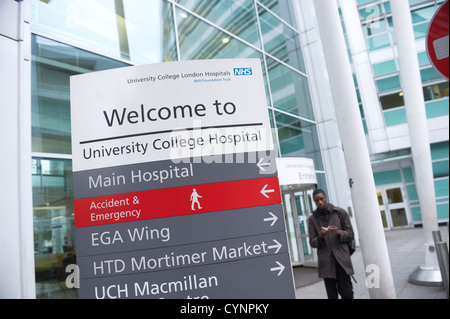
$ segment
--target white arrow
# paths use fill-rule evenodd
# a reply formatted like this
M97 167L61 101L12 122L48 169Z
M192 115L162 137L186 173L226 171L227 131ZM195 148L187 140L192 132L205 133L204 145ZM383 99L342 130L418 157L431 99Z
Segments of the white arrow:
M257 164L257 165L260 169L260 170L264 171L267 169L263 168L269 166L272 164L268 163L263 163L264 158L261 158Z
M284 270L285 268L280 262L276 261L276 262L278 266L279 267L274 267L269 270L272 271L278 271L277 277L278 276L280 276Z
M272 193L276 191L273 189L267 189L269 190L265 189L268 187L268 184L266 184L261 191L260 191L262 195L263 195L267 198L271 198L266 194L268 193Z
M273 241L277 244L275 245L268 246L269 249L276 249L275 254L277 254L282 247L282 244L278 242L278 241L274 239Z
M264 218L264 220L265 222L272 221L271 225L269 226L273 226L276 222L278 219L278 217L276 216L271 212L268 213L273 217Z

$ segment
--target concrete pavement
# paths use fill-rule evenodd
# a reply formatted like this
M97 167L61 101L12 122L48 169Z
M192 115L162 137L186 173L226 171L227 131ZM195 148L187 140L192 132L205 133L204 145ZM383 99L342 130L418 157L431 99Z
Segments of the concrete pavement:
M415 285L408 282L409 275L420 265L424 262L425 255L424 236L422 228L411 228L407 229L403 229L387 231L385 233L396 292L397 299L447 299L446 293L443 287L435 287ZM296 299L326 299L327 297L324 284L322 279L317 279L317 271L313 271L304 267L298 267L294 271L295 276L312 276L306 279L309 284L296 288ZM355 299L370 299L369 293L365 283L365 277L366 275L360 248L358 247L352 256L352 260L355 272L356 284L353 280L354 295ZM439 227L443 241L449 242L448 225Z

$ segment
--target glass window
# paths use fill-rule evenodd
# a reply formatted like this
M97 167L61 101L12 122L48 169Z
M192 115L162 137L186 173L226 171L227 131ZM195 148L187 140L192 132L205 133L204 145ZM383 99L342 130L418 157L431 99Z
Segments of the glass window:
M312 105L309 88L308 79L302 75L268 57L267 58L267 63L269 79L274 107L309 119L314 120Z
M408 222L405 209L403 208L399 208L397 209L391 209L390 212L392 220L393 226L396 227L404 226L408 225Z
M210 59L229 58L258 58L262 59L261 53L249 46L223 32L183 10L177 8L177 18L179 39L180 55L182 60Z
M198 14L208 20L248 42L259 48L261 47L260 42L259 30L258 30L256 14L253 1L243 0L199 0L195 1L187 0L177 0L177 3ZM183 13L181 18L183 18Z
M428 119L444 116L448 116L449 114L449 100L447 99L439 99L441 100L432 101L425 104L426 110L426 114Z
M382 192L381 190L377 190L377 196L379 205L384 205L383 201Z
M391 44L388 33L384 33L384 34L379 35L368 38L367 39L368 46L370 51L381 49L387 47L389 47Z
M445 142L435 143L430 145L431 149L431 152L432 160L444 159L449 158L449 141L447 141Z
M394 24L393 19L391 16L387 18L388 23L389 27L389 30L393 31L394 29Z
M427 2L430 0L409 0L410 5L411 7L420 3Z
M376 80L377 87L379 92L381 92L398 89L401 87L400 83L400 79L398 75L384 79Z
M385 110L391 109L396 107L400 107L405 105L404 101L403 92L399 92L399 93L392 94L384 96L381 96L380 99L382 105L382 109Z
M449 160L443 160L445 161L441 161L433 162L432 164L433 170L433 174L434 178L439 178L448 177L449 175ZM448 196L448 191L447 194Z
M77 290L66 288L65 281L67 276L65 269L68 264L76 264L74 224L73 196L72 181L72 167L71 160L38 158L32 158L32 181L33 203L35 271L36 281L36 298L77 298Z
M279 147L279 142L277 138L276 126L274 118L275 117L272 109L268 109L269 116L271 128L272 137L273 141L274 149L276 156L278 157L282 156L280 155L281 153Z
M403 202L403 200L402 193L400 188L395 188L391 189L386 189L387 199L388 197L388 203L391 204L395 203L399 203Z
M383 112L386 126L393 126L407 123L406 112L405 108L398 108L400 109L395 109Z
M381 4L377 3L372 5L371 5L359 10L361 19L364 20L369 19L373 19L378 18L383 15Z
M287 157L305 157L314 159L315 167L316 170L323 170L323 165L321 160L320 149L316 126L315 124L298 119L283 113L275 112L275 119L278 132L278 136L280 147L281 155Z
M422 66L428 65L431 64L430 60L429 60L427 52L420 52L422 53L418 53L419 65Z
M432 67L431 68L423 69L420 71L422 80L422 82L425 82L434 80L439 79L444 77L437 71L437 70Z
M434 184L435 184L435 193L436 197L446 197L448 202L449 190L449 179L447 178L446 179L436 180ZM447 203L447 209L446 211L448 216L449 209L448 211L448 205ZM447 176L448 176L448 170L447 172Z
M378 63L373 65L374 75L377 76L385 75L391 73L397 72L397 68L395 60L386 61L386 62Z
M71 154L70 94L69 84L71 75L125 66L126 64L112 60L38 36L32 36L32 151L39 152L66 154Z
M383 225L384 228L387 228L388 226L386 214L385 210L382 210L380 211Z
M181 60L221 59L219 58L260 58L263 72L266 91L267 105L270 105L268 90L267 77L265 74L265 70L262 53L223 32L183 10L177 8L177 17L180 53Z
M297 25L293 7L292 5L292 1L288 0L260 0L260 4L261 3L285 21L295 28L297 28Z
M385 19L378 20L378 18L376 19L369 20L368 23L362 25L364 33L366 36L370 36L382 33L387 31L387 26L385 20Z
M414 10L411 11L412 20L413 24L426 21L430 21L436 11L436 9L434 5L431 6Z
M445 83L440 83L432 85L427 86L423 88L425 101L435 100L436 99L440 99L444 97L448 97L449 95L449 82L443 82Z
M299 34L288 27L266 10L259 8L261 28L264 46L264 50L280 60L301 71L306 72L301 49Z
M418 39L426 37L428 31L429 25L429 23L422 23L424 24L417 25L413 27L414 32L415 36L415 39Z
M414 181L414 175L413 171L411 167L407 167L402 169L403 173L404 182L407 183L413 183Z
M371 1L375 1L373 0L357 0L357 4L360 5L371 2Z
M171 5L168 1L158 0L149 1L143 0L120 0L116 1L108 0L78 0L48 1L32 0L32 29L47 34L67 40L82 47L86 47L103 54L129 60L138 63L151 63L176 60L176 50Z
M401 183L402 179L400 170L393 170L389 171L386 171L374 173L375 184L378 185L390 184L397 183Z

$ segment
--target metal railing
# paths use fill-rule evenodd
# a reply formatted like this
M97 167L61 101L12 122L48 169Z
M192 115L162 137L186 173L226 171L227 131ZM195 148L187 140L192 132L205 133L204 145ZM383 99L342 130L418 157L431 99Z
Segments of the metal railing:
M442 278L443 285L446 292L447 298L449 298L449 253L447 243L443 241L441 235L440 231L432 231L434 241L440 269Z

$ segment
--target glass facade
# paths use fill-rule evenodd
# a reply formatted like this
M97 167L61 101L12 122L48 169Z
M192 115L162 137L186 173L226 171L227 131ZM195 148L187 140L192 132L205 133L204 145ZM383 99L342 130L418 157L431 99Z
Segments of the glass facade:
M73 75L133 65L185 60L237 58L260 58L266 87L267 107L271 123L275 149L279 157L305 157L313 159L317 173L318 187L328 189L309 85L309 77L305 64L292 1L286 0L31 0L32 61L31 66L32 156L32 176L36 297L41 298L76 298L76 291L65 286L65 265L76 262L76 239L74 235L71 151L70 100L69 77ZM373 79L378 92L380 110L384 116L384 127L394 130L407 122L399 63L395 55L396 38L389 0L354 0L358 5L361 25L370 56L376 57L372 64ZM420 210L411 160L405 160L394 169L376 170L374 175L380 198L385 200L382 209L385 224L401 225L421 221ZM428 119L448 117L449 82L441 77L431 65L426 52L418 50L418 54ZM448 140L431 144L432 159L439 219L448 219L449 183L449 149ZM429 23L434 13L445 0L409 0L416 42L424 41ZM392 183L404 185L402 207L388 207ZM355 81L363 123L367 134L366 117L356 77ZM307 218L300 209L296 214L300 228ZM297 208L303 207L294 193L292 198ZM302 241L303 251L309 251L307 243Z
M384 111L394 108L400 108L404 107L401 84L400 71L397 58L392 59L392 48L396 46L395 33L389 1L383 0L370 1L358 0L361 23L366 40L368 50L372 53L377 52L378 57L376 62L372 64L374 76L381 101L381 106ZM445 1L441 0L416 1L410 0L411 15L416 41L423 41L426 35L430 22L436 11ZM429 91L428 87L439 86L442 93L438 98L443 98L448 97L448 83L432 66L425 51L418 51L418 57L421 70L422 81L424 85L424 92L428 101ZM392 118L392 114L385 113L385 116ZM426 50L424 45L422 50ZM395 124L399 121L393 121Z
M357 0L360 19L367 46L372 63L373 76L378 93L381 111L384 116L384 124L387 130L397 136L402 134L401 127L407 124L406 112L399 61L396 55L396 43L395 30L391 12L390 1L384 0ZM435 120L432 125L437 126L448 127L449 103L449 82L434 69L429 60L426 50L425 38L430 22L437 10L446 1L442 0L410 0L410 10L417 47L417 54L422 82L427 118ZM398 167L394 169L386 163L386 168L379 168L383 165L376 165L374 177L377 187L382 188L396 183L404 186L407 191L405 200L409 203L404 210L397 210L393 202L384 204L392 207L380 205L383 221L387 228L389 223L394 227L413 224L421 222L420 208L413 171L413 164L411 160L400 161L395 159L397 152L410 152L406 147L391 153L382 154L387 159L392 156ZM434 176L436 201L439 220L448 220L449 200L449 181L448 168L443 167L449 163L448 132L445 141L430 143ZM396 176L396 180L391 179Z
M309 87L299 34L293 13L292 2L284 0L172 0L55 0L49 1L33 0L31 22L32 36L32 150L34 235L36 272L36 294L38 298L75 298L77 293L65 287L65 266L76 261L76 242L74 237L70 123L70 101L69 78L72 75L132 65L194 59L257 58L261 59L266 85L267 105L272 125L277 156L300 156L314 159L316 170L324 171ZM326 189L324 173L318 172L319 187Z

